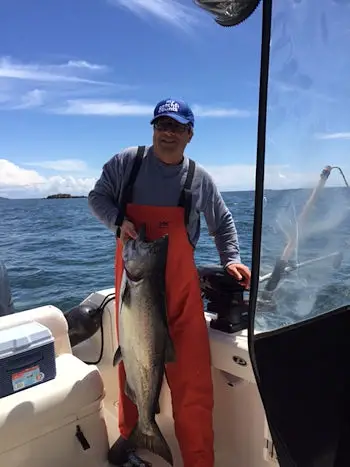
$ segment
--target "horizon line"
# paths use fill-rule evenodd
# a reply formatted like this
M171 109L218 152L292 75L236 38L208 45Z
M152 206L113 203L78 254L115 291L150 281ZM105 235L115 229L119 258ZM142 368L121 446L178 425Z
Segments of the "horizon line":
M0 200L15 200L19 201L28 200L47 200L49 197L56 196L63 193L55 193L47 195L35 197L25 198L13 198L5 196L0 196ZM315 187L300 187L298 188L265 188L263 192L270 191L288 191L307 190L311 190ZM231 190L219 190L220 193L244 193L249 192L253 193L257 190L253 189L243 189L235 190L229 189ZM68 197L64 198L49 198L52 199L78 199L76 198L84 199L88 197L88 194L75 194L65 193L71 196L71 198ZM322 190L329 189L348 189L348 186L325 186Z

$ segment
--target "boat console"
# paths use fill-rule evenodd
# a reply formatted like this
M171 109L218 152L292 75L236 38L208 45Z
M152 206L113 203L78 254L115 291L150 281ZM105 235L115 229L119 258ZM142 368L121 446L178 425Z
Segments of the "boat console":
M228 273L220 265L204 265L197 268L199 276L201 291L204 302L205 310L207 313L216 315L210 320L210 328L231 334L247 328L248 322L248 316L249 294L242 285Z

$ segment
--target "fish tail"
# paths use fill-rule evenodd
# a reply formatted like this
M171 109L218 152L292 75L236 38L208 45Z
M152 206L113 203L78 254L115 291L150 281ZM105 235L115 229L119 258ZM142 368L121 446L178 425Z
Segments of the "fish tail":
M170 448L168 444L155 421L148 426L147 433L142 431L139 422L136 426L130 435L129 440L133 445L140 449L146 449L151 452L161 457L166 461L173 467L173 457Z

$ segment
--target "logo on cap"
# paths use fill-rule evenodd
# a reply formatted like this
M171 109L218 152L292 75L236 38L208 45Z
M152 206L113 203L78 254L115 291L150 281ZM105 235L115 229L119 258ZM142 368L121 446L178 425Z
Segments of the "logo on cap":
M158 115L162 113L169 112L179 112L180 106L181 105L177 102L173 100L167 100L164 104L160 105L157 111L157 113Z

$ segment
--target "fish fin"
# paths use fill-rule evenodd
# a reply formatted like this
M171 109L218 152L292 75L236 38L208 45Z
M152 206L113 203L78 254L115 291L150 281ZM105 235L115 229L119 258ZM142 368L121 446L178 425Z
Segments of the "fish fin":
M113 366L115 366L120 363L120 362L122 359L122 355L120 346L119 345L114 355L113 362Z
M161 410L160 411L160 406L159 399L155 404L155 414L158 414L156 415L160 414Z
M120 305L120 313L123 307L124 306L129 306L130 304L130 286L126 278L124 278L123 290L121 290L120 298L121 296ZM125 277L127 276L126 270L125 272Z
M124 391L128 398L136 405L136 396L134 392L131 388L127 381L127 379L125 382Z
M173 457L169 446L167 442L161 432L157 424L153 421L147 428L147 433L141 432L139 421L131 433L128 439L135 446L140 449L146 449L155 454L161 457L173 467Z
M174 345L172 340L169 334L168 335L166 340L165 349L165 363L171 363L176 361L176 357Z

